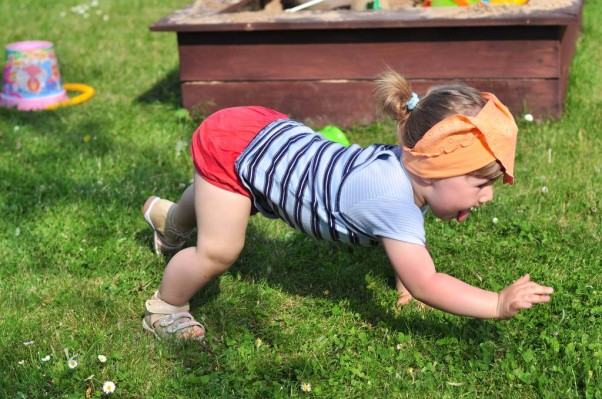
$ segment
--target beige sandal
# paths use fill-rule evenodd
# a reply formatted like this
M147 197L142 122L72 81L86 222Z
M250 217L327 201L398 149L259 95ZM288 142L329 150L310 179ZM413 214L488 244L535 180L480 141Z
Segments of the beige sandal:
M153 231L153 242L154 252L158 255L162 255L173 254L181 250L186 245L186 240L191 234L182 234L169 230L176 237L177 241L172 243L168 242L165 236L165 233L158 230L153 223L151 217L151 213L154 206L161 198L155 197L150 203L145 212L143 208L143 215L146 222ZM166 217L165 227L170 218Z
M182 306L173 306L158 298L158 292L155 292L152 298L146 302L146 312L142 322L143 328L154 335L159 339L190 339L200 341L204 339L205 333L205 329L203 325L195 320L193 316L189 313L189 304ZM203 333L198 335L194 335L195 330L202 329Z

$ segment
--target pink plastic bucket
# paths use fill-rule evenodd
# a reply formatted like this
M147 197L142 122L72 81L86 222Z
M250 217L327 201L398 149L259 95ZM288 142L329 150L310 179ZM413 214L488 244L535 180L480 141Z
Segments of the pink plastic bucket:
M16 106L18 110L38 110L67 99L68 97L62 85L58 64L52 43L47 41L22 41L6 45L6 53L7 61L4 69L2 90L0 94L0 106L11 108Z

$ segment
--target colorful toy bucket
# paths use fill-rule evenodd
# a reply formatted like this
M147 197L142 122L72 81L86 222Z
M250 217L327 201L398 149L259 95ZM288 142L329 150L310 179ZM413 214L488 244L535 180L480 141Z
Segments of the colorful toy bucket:
M69 99L62 84L57 60L52 43L47 41L22 41L9 44L6 48L7 61L4 69L2 90L0 94L0 106L11 108L16 106L18 110L39 110Z

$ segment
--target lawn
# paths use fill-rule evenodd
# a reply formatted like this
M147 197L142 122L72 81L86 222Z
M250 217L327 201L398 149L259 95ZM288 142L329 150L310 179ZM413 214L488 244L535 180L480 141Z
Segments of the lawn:
M258 217L251 220L246 247L237 264L194 298L192 313L208 327L205 344L159 342L141 330L144 302L158 286L166 260L152 253L150 233L140 214L140 207L151 193L175 199L193 175L187 146L198 121L180 107L175 34L151 33L147 26L190 0L159 1L73 0L6 0L0 3L0 45L35 38L54 42L64 82L93 85L97 96L84 104L55 111L30 113L0 109L0 398L100 398L105 380L115 383L114 398L462 398L602 398L602 281L602 44L602 0L587 0L584 12L584 26L572 67L565 112L562 120L527 122L520 114L515 186L496 186L496 198L461 224L427 219L427 238L437 269L489 290L499 290L524 274L557 290L550 304L537 306L508 321L475 320L409 305L397 307L391 269L382 250L342 246L310 239L277 222ZM395 142L392 125L384 122L346 131L352 143Z

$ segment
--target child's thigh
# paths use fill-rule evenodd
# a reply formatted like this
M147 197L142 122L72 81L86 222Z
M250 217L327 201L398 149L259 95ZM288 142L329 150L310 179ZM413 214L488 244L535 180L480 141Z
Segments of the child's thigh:
M194 183L195 189L195 208L197 220L197 249L213 257L224 257L233 261L237 258L244 245L247 226L251 211L251 199L245 196L222 189L204 180L199 174L195 173Z

